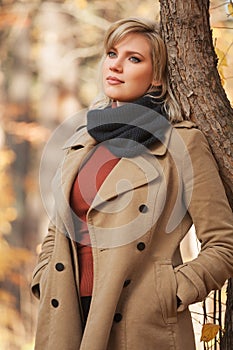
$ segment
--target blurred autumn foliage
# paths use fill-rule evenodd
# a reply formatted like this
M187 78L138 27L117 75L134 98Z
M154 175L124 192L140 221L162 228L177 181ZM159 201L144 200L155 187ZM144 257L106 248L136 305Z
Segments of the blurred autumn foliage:
M40 161L43 149L53 130L66 119L80 110L87 107L98 92L97 78L98 62L101 56L101 51L103 34L110 23L123 17L138 16L159 19L159 1L153 0L112 1L104 0L47 1L37 0L30 1L24 0L2 0L0 4L0 177L1 190L0 205L0 350L32 350L35 329L37 306L30 293L30 280L41 240L46 233L48 219L40 197L39 175ZM214 42L219 59L219 71L229 99L233 101L233 78L232 74L233 48L233 14L232 1L212 0L210 11ZM47 170L43 168L44 180L49 175L50 163ZM50 183L46 185L49 191Z

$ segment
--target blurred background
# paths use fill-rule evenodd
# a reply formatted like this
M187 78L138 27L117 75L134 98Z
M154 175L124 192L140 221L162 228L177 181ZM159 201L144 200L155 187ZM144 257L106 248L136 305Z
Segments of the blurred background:
M48 1L38 0L2 0L0 4L0 182L1 189L0 196L0 350L33 350L38 303L31 294L30 289L31 276L40 248L41 241L46 234L51 200L50 181L59 158L59 150L66 135L58 126L68 124L67 135L75 129L75 122L98 93L98 64L101 54L103 35L110 23L124 17L137 16L159 20L159 1L153 0L117 0L113 1L103 0ZM212 0L210 8L211 23L214 43L219 59L218 67L229 101L233 102L233 7L231 1ZM185 259L189 259L198 252L198 245L191 232L189 239L184 242L185 250ZM197 339L200 340L200 328L203 318L203 304L193 311L193 317L196 328ZM225 294L224 289L221 300L223 307L220 312L224 312ZM203 344L197 347L203 350ZM48 153L48 145L52 145Z

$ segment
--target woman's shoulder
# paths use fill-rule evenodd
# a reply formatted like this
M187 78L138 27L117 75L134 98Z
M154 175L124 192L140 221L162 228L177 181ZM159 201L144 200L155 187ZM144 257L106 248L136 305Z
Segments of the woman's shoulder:
M206 137L203 132L199 129L197 125L190 121L186 120L177 123L173 125L173 130L175 130L177 134L181 137L186 147L191 150L195 150L199 152L204 149L209 148L209 145Z
M203 133L194 122L187 120L183 120L185 121L178 122L174 124L173 123L173 127L183 138L188 140L194 138L204 138L205 140L205 137Z

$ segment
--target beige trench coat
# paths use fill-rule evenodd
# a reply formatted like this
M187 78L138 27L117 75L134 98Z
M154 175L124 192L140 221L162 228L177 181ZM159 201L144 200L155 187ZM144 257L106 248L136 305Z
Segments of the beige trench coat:
M74 241L76 237L69 205L69 195L73 181L84 157L90 154L95 144L84 128L77 132L65 145L66 153L53 182L56 211L50 225L48 234L44 240L38 264L33 274L32 291L40 300L35 350L42 350L181 350L195 350L191 318L188 308L190 304L203 300L212 289L219 289L227 278L233 275L233 223L232 216L218 172L217 167L203 134L189 122L182 122L167 130L165 141L143 155L130 159L122 158L106 179L89 209L87 218L93 250L94 268L94 283L92 301L84 334L82 328L82 314L80 310L78 264ZM183 264L179 248L180 243L193 223L202 246L199 256L192 261ZM182 302L177 311L176 294Z

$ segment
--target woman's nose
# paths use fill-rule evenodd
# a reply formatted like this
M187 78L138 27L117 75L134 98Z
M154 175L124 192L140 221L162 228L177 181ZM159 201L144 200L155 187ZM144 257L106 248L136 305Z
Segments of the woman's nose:
M121 62L119 61L121 60L115 60L113 61L112 61L109 67L110 70L113 71L121 72L123 71L123 67Z

